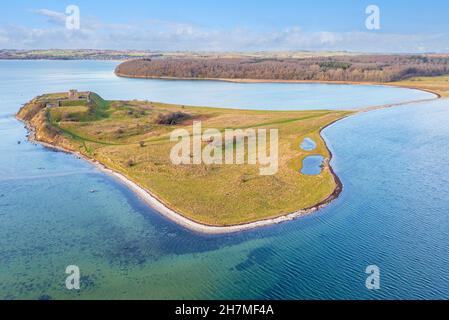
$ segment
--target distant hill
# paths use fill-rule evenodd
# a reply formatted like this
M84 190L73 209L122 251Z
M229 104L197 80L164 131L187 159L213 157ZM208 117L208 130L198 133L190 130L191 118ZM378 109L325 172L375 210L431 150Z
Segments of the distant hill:
M10 50L4 49L0 51L0 60L78 60L121 60L152 57L153 59L161 54L147 51L130 51L122 50L124 51L112 50L92 50L88 49L82 50L61 50L57 49L41 50Z

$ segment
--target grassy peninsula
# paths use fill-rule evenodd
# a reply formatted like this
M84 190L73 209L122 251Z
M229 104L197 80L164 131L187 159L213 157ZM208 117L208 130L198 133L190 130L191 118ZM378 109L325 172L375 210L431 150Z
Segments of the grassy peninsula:
M392 82L391 85L399 86L403 87L414 88L431 92L441 97L445 98L449 97L449 75L442 75L444 76L426 77L414 77L400 81Z
M144 101L105 101L97 93L80 93L80 99L70 100L67 93L46 94L35 98L24 106L17 115L32 131L34 140L78 154L90 160L98 162L114 171L119 173L151 194L161 203L182 216L197 223L209 226L233 226L276 218L327 203L339 188L339 182L329 165L330 153L320 135L322 128L356 111L292 111L284 112L223 109L175 105ZM169 155L175 143L170 141L170 134L174 129L183 128L192 132L193 121L201 121L203 128L232 129L259 128L279 130L279 171L274 176L260 176L258 165L185 165L177 166L171 163ZM323 155L327 160L320 175L313 176L300 174L303 160L307 155ZM314 151L304 151L299 147L304 138L312 138L318 146ZM206 147L208 142L203 140L202 147Z

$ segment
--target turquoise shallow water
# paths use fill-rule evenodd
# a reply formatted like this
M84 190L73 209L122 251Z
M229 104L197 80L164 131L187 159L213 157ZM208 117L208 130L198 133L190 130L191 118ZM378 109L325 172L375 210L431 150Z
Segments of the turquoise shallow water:
M334 154L333 165L345 187L341 197L319 213L288 223L233 235L215 236L195 234L169 222L148 208L128 190L111 178L99 173L90 165L67 154L53 152L25 141L26 129L12 117L20 105L43 91L54 91L74 88L95 90L108 98L144 98L155 100L219 106L220 97L227 97L226 103L240 102L237 106L245 106L253 100L260 107L301 105L303 85L298 85L285 98L286 88L252 85L239 95L240 85L213 82L199 85L207 88L198 95L193 82L150 82L115 78L110 71L116 64L109 62L58 62L36 61L28 62L0 61L0 299L33 298L137 298L312 299L449 298L449 148L449 102L444 100L370 112L345 119L326 129L323 134ZM362 100L369 105L389 103L398 97L406 100L427 97L425 93L400 89L388 93L377 87L358 88L354 103ZM64 286L66 265L80 266L82 289L78 292L67 291ZM365 267L377 264L381 271L381 291L368 291L365 287ZM351 102L351 96L338 92L352 88L326 86L341 103ZM374 91L378 103L369 103L370 93L363 97L364 89ZM316 107L331 106L317 99ZM152 88L142 92L143 85Z

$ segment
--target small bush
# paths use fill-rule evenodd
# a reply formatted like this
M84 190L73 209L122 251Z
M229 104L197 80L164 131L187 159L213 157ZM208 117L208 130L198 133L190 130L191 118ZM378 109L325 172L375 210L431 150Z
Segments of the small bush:
M241 182L244 183L248 182L254 178L254 177L249 174L245 174L241 176Z
M63 113L61 117L61 121L72 121L74 122L78 120L77 117L77 115L72 113Z
M171 113L163 115L159 115L158 120L157 118L157 123L161 125L176 125L181 123L186 120L190 119L192 116L188 114L180 112L174 112L176 113Z
M133 159L129 159L126 164L127 164L128 167L132 167L136 165L135 161Z

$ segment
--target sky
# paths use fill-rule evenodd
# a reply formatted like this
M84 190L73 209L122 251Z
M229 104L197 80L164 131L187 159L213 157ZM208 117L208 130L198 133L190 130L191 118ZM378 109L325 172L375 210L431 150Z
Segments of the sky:
M174 51L336 51L402 53L449 52L449 1L445 0L337 0L221 0L129 0L123 1L89 0L17 0L2 2L0 13L0 49L122 49ZM76 20L76 11L65 11L71 4L79 8L79 29ZM365 10L372 5L379 9L378 20L375 12Z

